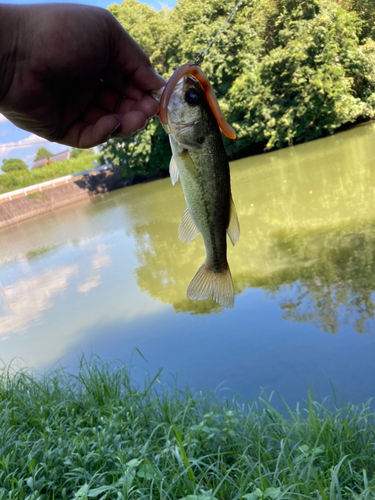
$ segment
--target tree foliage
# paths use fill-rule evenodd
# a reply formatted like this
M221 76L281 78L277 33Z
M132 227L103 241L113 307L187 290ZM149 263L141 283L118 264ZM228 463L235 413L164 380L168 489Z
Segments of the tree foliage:
M45 158L49 158L52 156L52 152L51 152L47 149L43 147L39 147L35 155L35 161L47 157Z
M1 168L4 173L14 172L17 171L28 170L27 166L23 160L16 158L11 158L7 159L3 159L2 162L2 166Z
M72 148L71 151L70 158L73 159L74 159L81 155L84 151L82 149L76 148Z
M375 4L374 0L335 0L338 4L350 11L354 11L358 16L360 20L361 25L361 29L359 35L360 40L364 40L367 38L375 38Z
M35 168L30 170L26 168L15 172L11 171L1 176L0 187L0 194L23 188L29 186L68 175L79 173L93 169L93 160L99 160L99 155L95 155L89 156L85 155L81 155L75 159L65 160L58 162L54 162L50 164L46 164L39 168Z
M76 148L73 147L71 150L70 158L73 159L77 158L78 157L82 154L91 155L95 154L94 153L92 148L88 149L84 149Z
M225 139L227 151L237 154L255 146L260 150L269 150L308 141L331 133L344 124L375 117L375 3L371 0L246 0L241 6L210 49L202 66L213 86L225 115L237 132L237 140ZM159 12L134 0L125 0L122 5L114 5L108 8L148 54L155 69L167 79L180 64L195 60L197 53L206 47L234 6L224 0L180 0L173 10L163 9ZM134 137L123 141L110 140L103 148L108 160L117 165L125 165L125 175L135 168L137 173L153 172L168 167L170 155L168 139L156 118L149 126Z

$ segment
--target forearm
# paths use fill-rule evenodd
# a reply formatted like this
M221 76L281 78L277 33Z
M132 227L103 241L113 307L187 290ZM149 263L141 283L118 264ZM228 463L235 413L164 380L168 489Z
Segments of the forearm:
M0 111L2 107L2 102L9 89L14 76L19 47L19 39L21 35L20 29L22 14L20 8L16 6L0 4Z

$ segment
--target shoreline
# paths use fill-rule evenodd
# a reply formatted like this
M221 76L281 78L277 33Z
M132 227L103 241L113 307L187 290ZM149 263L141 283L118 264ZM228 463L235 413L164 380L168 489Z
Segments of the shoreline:
M83 176L72 182L60 184L41 191L36 191L27 195L26 194L0 203L0 230L15 224L38 216L65 206L119 189L128 186L157 179L164 177L164 172L160 172L149 176L135 176L125 179L122 178L122 170L119 166L111 171L101 172L94 176L88 174Z
M166 169L160 170L155 174L147 175L135 175L123 180L121 167L114 167L112 171L106 171L93 175L87 174L71 182L44 189L40 192L36 191L31 194L17 197L0 203L0 230L15 224L77 202L121 188L168 177L170 172ZM274 152L278 149L267 151L261 150L259 144L254 144L251 149L245 148L235 153L227 154L229 162L245 158ZM332 135L374 122L374 120L360 120L355 123L343 125ZM331 136L327 134L313 141ZM296 146L307 143L300 143Z

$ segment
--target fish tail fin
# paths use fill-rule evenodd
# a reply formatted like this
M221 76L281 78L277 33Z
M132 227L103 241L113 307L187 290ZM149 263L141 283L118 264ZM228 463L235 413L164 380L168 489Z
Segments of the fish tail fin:
M225 267L221 272L214 272L210 266L205 262L199 269L190 284L187 291L187 297L191 300L205 300L212 294L213 300L224 307L233 308L234 304L234 290L229 266Z

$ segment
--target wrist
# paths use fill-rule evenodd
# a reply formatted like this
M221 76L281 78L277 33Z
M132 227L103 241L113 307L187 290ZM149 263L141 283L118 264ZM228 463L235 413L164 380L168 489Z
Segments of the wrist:
M12 83L16 68L17 57L19 48L20 31L21 19L21 9L17 6L0 4L0 109L2 108L3 100L7 93Z

